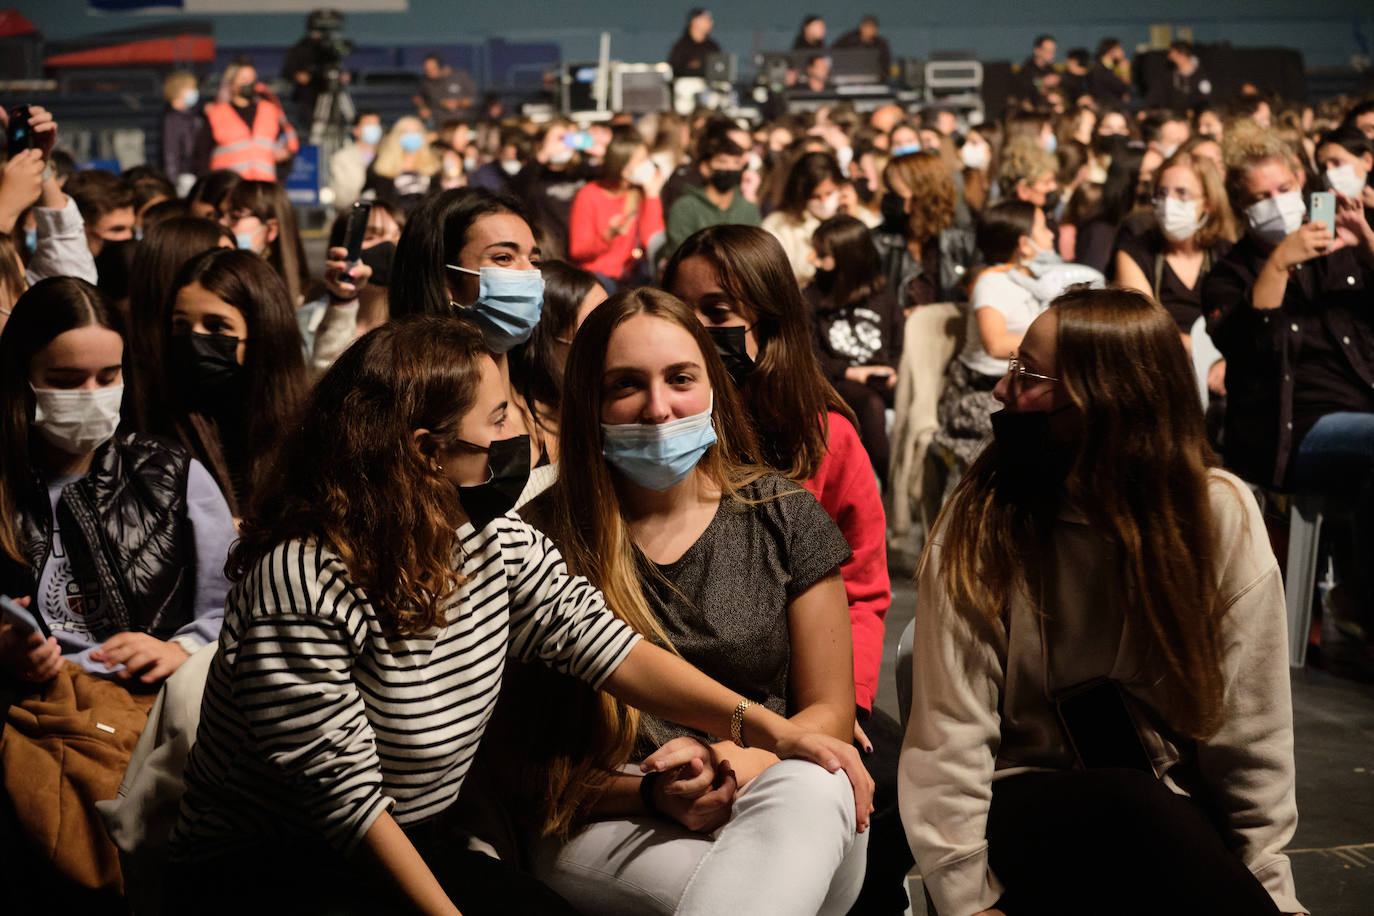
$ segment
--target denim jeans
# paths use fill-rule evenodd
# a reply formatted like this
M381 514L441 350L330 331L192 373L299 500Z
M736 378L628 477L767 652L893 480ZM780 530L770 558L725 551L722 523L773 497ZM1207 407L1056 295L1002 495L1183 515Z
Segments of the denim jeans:
M1369 613L1374 601L1374 578L1367 564L1374 551L1374 413L1338 412L1321 417L1303 439L1298 450L1293 479L1296 490L1319 492L1340 506L1353 508L1349 548L1338 542L1333 544L1332 553L1338 574L1349 583L1355 600Z

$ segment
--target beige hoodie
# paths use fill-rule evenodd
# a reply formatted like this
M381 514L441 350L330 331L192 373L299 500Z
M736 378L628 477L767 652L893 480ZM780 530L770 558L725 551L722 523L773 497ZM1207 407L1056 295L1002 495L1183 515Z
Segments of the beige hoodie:
M1284 596L1280 574L1255 500L1238 477L1213 470L1209 489L1217 538L1215 557L1224 646L1225 686L1223 726L1205 742L1177 738L1160 724L1161 697L1141 675L1142 639L1128 628L1107 585L1114 571L1110 548L1080 517L1062 512L1051 539L1059 586L1047 615L1038 615L1024 598L1014 599L1007 624L973 628L978 610L954 608L939 576L942 540L938 532L918 581L913 664L913 703L900 761L899 798L907 839L941 916L965 916L993 906L1004 890L989 866L985 830L993 780L1029 770L1070 770L1075 761L1050 696L1074 685L1105 675L1121 684L1131 715L1157 772L1174 791L1189 795L1205 788L1230 831L1225 838L1285 913L1301 912L1285 848L1296 827L1292 722Z

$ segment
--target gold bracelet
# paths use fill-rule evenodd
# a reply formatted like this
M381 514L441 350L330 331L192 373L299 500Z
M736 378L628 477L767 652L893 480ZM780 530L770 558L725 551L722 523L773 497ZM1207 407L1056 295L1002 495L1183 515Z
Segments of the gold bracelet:
M745 711L754 703L747 699L742 699L731 714L730 725L730 735L733 742L744 749L750 747L745 741L742 733Z

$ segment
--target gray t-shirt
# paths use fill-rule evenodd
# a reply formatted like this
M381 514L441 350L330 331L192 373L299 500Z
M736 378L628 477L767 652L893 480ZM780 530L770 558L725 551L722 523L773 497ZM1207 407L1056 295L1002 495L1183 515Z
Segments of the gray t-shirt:
M811 494L783 477L768 475L742 489L741 495L752 504L724 498L706 531L674 564L655 565L641 555L641 582L655 614L678 651L689 662L724 685L784 716L789 715L790 635L788 608L790 600L833 572L851 555L850 547L835 523ZM640 750L647 753L674 737L700 734L677 724L664 722L646 714L640 721Z

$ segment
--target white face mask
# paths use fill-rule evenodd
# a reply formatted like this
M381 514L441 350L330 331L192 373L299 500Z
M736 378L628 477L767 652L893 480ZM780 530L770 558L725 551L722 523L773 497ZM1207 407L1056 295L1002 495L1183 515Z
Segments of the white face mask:
M1198 217L1199 201L1195 200L1184 201L1174 197L1166 197L1156 203L1156 216L1162 231L1170 241L1181 242L1191 238L1206 223L1206 216Z
M1325 174L1329 188L1351 199L1357 198L1362 192L1366 184L1367 176L1357 172L1352 164L1347 164L1327 169Z
M853 148L847 146L836 149L836 157L842 173L847 176L850 174L850 165L853 159Z
M836 190L820 201L811 201L808 205L808 212L823 221L832 218L837 213L839 204L839 194Z
M986 168L989 163L990 153L989 148L985 145L966 142L961 149L960 155L963 165L967 168L975 170Z
M1257 201L1245 210L1250 229L1259 240L1275 245L1302 226L1306 208L1300 191L1291 191Z
M642 161L632 170L627 179L631 184L642 186L652 182L656 179L658 174L656 165L649 158Z
M34 426L47 441L65 453L73 455L87 454L113 437L119 422L124 386L120 384L96 389L41 389L30 385L35 397Z
M520 160L500 160L500 168L508 175L513 176L519 173L522 166Z

